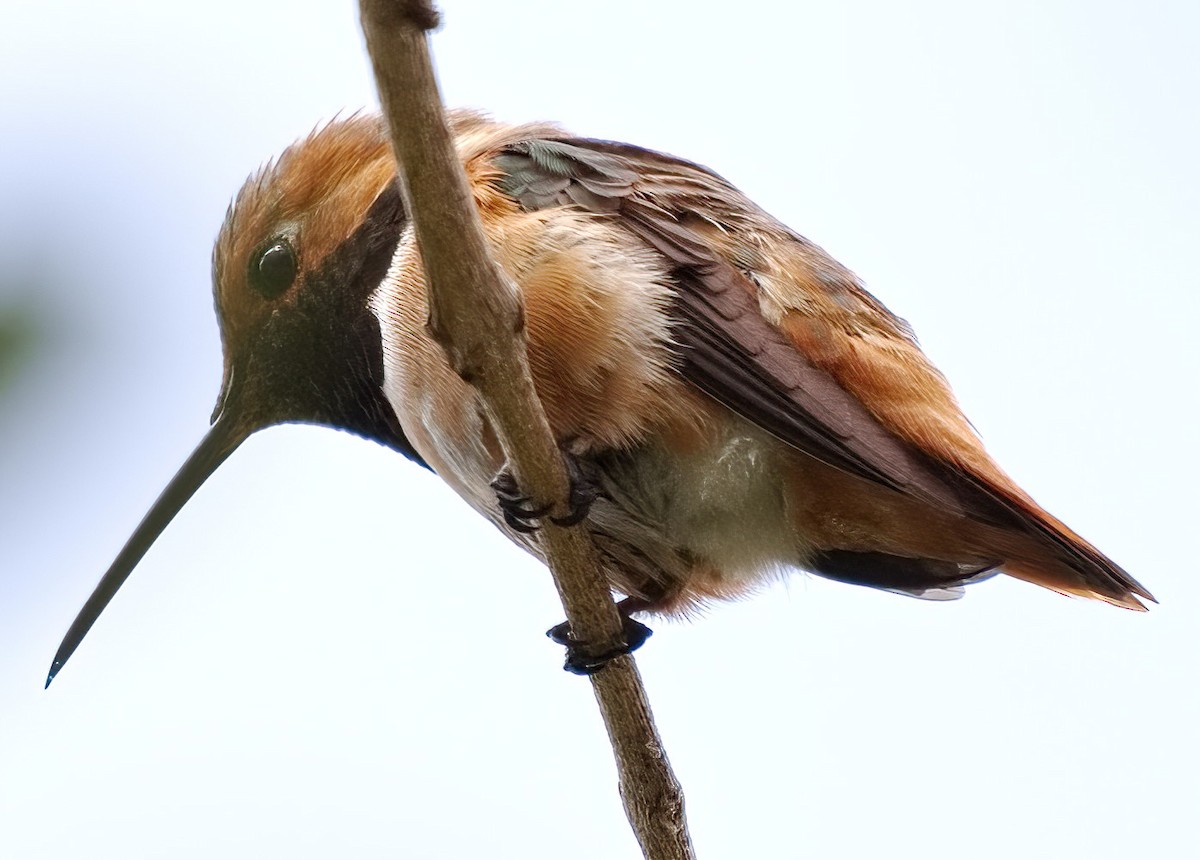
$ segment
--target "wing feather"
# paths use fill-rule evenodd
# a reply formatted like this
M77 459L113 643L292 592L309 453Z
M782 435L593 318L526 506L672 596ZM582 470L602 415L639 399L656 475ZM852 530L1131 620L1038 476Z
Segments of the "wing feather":
M1015 573L1061 590L1092 594L1130 608L1141 607L1130 593L1153 600L1149 592L1098 551L1040 508L993 463L961 414L945 381L919 350L908 324L888 311L831 257L763 212L724 179L703 166L627 144L562 137L529 139L509 144L491 159L502 175L502 189L527 210L571 205L611 218L671 262L676 293L674 337L682 348L682 376L714 399L787 444L831 466L959 516L1022 532L1051 547L1060 561L1082 577L1079 584L1058 574ZM772 276L788 282L784 287L771 283Z
M598 213L617 212L623 225L674 264L677 288L675 338L682 348L684 377L721 403L793 447L832 466L964 516L970 511L960 489L949 484L911 447L891 433L826 371L814 365L761 313L750 278L720 257L698 231L672 212L681 210L679 196L717 200L719 189L706 186L724 181L691 164L686 167L700 172L699 178L663 173L648 195L644 178L608 152L598 152L567 140L528 140L511 146L492 160L505 173L504 189L526 209L573 204ZM656 153L629 148L656 166L675 163ZM588 205L592 194L605 198L601 205ZM623 145L599 142L598 147L615 148Z

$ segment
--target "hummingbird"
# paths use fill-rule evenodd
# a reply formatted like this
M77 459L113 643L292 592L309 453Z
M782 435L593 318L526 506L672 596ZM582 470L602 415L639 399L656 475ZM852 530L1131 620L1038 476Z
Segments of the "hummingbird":
M626 652L646 637L633 614L688 615L714 602L744 596L790 569L928 600L958 598L965 586L1001 573L1059 592L1142 611L1153 596L1124 570L1036 503L990 457L943 376L922 352L910 326L871 295L853 273L816 245L769 215L716 172L680 158L619 142L574 137L553 123L506 124L472 111L451 111L447 119L493 256L521 293L532 381L572 477L571 514L560 521L587 530L627 623ZM502 448L476 391L455 372L427 329L429 311L420 249L403 198L385 124L378 116L359 114L333 121L297 142L247 180L227 212L213 252L213 283L224 353L223 379L210 430L135 530L67 632L50 670L47 687L150 546L199 487L250 434L278 423L310 423L344 430L381 443L440 476L462 499L519 545L540 557L535 531L548 511L531 507L507 468ZM604 664L569 652L567 669L589 673Z

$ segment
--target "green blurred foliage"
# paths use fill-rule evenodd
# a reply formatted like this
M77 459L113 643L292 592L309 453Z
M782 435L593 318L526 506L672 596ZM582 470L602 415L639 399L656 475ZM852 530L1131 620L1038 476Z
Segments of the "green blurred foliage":
M26 367L34 351L34 345L39 339L39 326L32 305L18 300L6 306L0 306L0 397L4 396Z

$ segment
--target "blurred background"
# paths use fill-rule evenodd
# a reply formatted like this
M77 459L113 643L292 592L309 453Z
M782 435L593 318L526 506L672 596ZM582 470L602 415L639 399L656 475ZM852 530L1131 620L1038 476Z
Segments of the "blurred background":
M1144 616L1063 597L999 577L956 604L929 604L796 575L752 601L717 608L699 623L661 623L639 659L670 755L686 789L693 834L702 857L1167 858L1200 856L1200 708L1196 562L1198 291L1200 14L1195 3L1098 2L738 4L447 1L434 45L446 99L514 120L557 119L581 134L634 141L709 164L859 273L889 307L911 320L997 457L1037 498L1140 578L1163 603ZM549 577L426 473L384 449L343 434L298 426L269 430L244 445L165 532L48 693L41 684L61 635L135 524L205 430L221 372L210 290L210 247L227 203L249 171L320 122L376 101L353 3L115 3L9 4L0 41L0 857L637 857L617 796L610 753L587 683L559 671L562 655L541 633L562 616Z

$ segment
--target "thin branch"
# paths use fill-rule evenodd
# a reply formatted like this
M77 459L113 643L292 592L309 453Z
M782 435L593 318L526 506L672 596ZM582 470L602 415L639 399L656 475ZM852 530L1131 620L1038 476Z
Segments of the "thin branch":
M479 391L522 490L539 505L553 501L559 514L565 514L569 480L533 386L526 358L524 319L517 288L490 259L478 215L446 123L428 49L427 31L437 25L437 13L428 0L359 0L362 22L385 116L388 120L409 212L413 220L430 291L430 333L443 345L454 368ZM590 678L613 747L626 814L646 856L655 860L690 860L694 855L686 825L682 790L668 763L634 659L623 655ZM540 539L573 634L585 642L620 642L621 622L585 529L559 527L544 519Z

